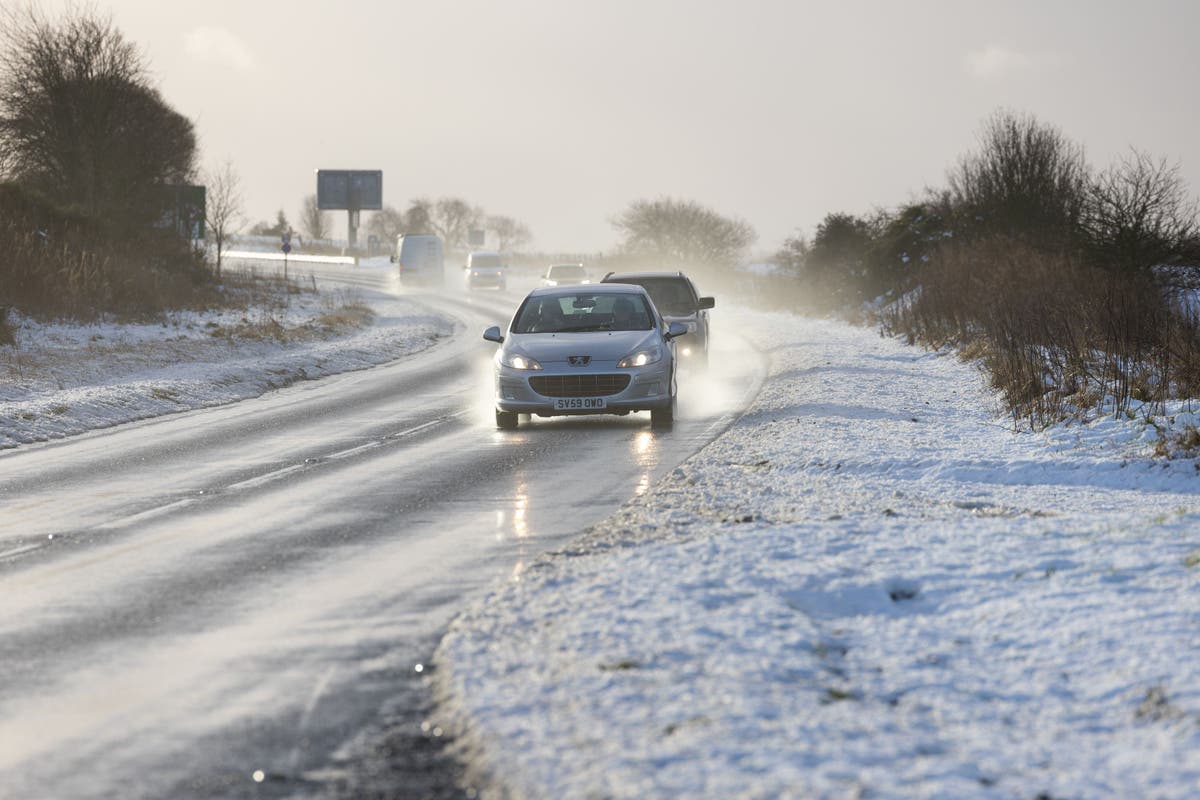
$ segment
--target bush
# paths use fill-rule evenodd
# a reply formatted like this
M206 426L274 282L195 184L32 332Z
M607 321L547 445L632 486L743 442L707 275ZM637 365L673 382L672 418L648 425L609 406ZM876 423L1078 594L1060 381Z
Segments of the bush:
M104 224L76 212L64 211L36 193L11 184L0 184L0 304L20 308L27 313L88 319L108 311L130 316L151 315L170 308L203 306L215 301L214 285L201 257L171 231L152 229L135 234L113 234Z
M1130 411L1135 401L1149 403L1152 410L1172 396L1193 396L1200 388L1200 325L1194 312L1168 295L1150 275L1123 275L1091 266L1067 252L1052 253L1002 237L942 247L918 273L919 287L889 309L884 319L885 329L931 347L954 345L970 356L978 357L1014 415L1038 428L1077 411L1100 406L1116 414Z
M1163 159L1155 160L1145 153L1133 149L1130 156L1119 160L1109 168L1090 179L1081 221L1081 232L1090 257L1101 266L1128 272L1143 270L1174 261L1200 256L1197 240L1200 236L1197 202L1189 196L1178 164L1171 165Z
M189 182L193 174L196 144L192 123L169 107L154 87L138 48L124 38L110 21L86 9L69 9L60 20L52 20L30 5L25 9L0 12L0 167L29 187L33 185L60 204L77 204L93 217L135 228L154 221L162 209L162 186Z

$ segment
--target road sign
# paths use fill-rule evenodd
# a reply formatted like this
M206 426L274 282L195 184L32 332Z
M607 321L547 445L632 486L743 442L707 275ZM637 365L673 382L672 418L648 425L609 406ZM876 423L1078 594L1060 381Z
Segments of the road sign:
M382 170L317 170L317 204L319 210L382 210Z

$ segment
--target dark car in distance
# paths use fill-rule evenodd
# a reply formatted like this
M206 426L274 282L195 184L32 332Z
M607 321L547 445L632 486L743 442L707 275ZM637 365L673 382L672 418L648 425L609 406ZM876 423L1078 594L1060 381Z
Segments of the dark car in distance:
M609 272L602 278L601 283L617 283L637 285L645 289L663 319L668 322L679 322L685 325L691 335L685 343L681 341L679 349L680 365L707 367L709 354L710 331L708 310L715 306L715 298L700 295L693 281L681 271L669 272L646 271L642 272Z

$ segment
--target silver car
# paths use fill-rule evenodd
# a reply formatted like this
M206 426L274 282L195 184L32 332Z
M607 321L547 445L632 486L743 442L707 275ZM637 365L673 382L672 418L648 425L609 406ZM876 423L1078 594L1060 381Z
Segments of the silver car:
M654 427L672 424L677 400L675 338L688 333L685 324L664 322L643 288L634 285L607 285L547 287L533 290L521 303L505 336L495 325L484 332L484 339L501 344L495 359L495 417L498 428L517 428L519 413L546 416L586 414L621 414L649 410Z

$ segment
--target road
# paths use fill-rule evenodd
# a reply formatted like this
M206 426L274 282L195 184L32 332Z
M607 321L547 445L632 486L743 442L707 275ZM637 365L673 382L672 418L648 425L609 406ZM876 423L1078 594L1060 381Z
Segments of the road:
M414 293L394 287L389 273L322 268L319 278L358 282L363 292L400 291L459 322L459 333L418 356L373 369L288 387L255 400L142 422L0 454L0 785L1 797L251 797L354 793L367 772L394 770L377 780L407 780L391 761L397 726L415 726L426 703L424 662L457 610L495 580L518 580L533 558L607 515L715 437L758 391L763 360L728 331L708 376L683 376L678 420L670 431L651 430L648 415L539 420L514 432L496 431L488 402L491 346L479 337L485 325L506 323L520 294Z

